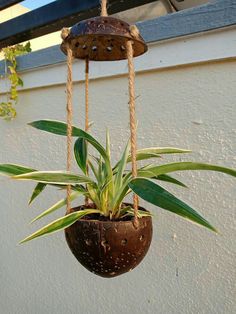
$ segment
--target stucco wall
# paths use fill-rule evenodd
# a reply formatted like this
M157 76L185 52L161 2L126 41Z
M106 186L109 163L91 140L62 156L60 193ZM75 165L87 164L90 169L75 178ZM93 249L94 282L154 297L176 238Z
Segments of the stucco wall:
M236 312L235 295L236 291L235 284L236 277L235 268L236 234L235 206L236 202L235 183L230 177L214 173L188 172L176 175L190 187L186 189L169 186L169 190L200 211L220 232L219 236L162 210L141 202L154 213L154 235L151 249L142 264L130 273L113 279L102 279L91 274L79 265L67 247L62 232L49 237L36 240L21 246L17 244L19 240L42 225L63 214L63 210L30 227L27 223L42 210L55 202L63 194L49 189L29 209L26 204L34 185L24 182L19 183L0 177L0 200L1 208L0 231L0 304L2 314L83 314L126 314L130 313L161 314L232 314ZM198 63L175 67L154 68L150 69L147 65L154 63L153 49L165 49L161 42L158 46L150 46L150 54L142 60L147 67L137 73L136 82L138 127L138 139L139 147L157 146L174 146L192 149L193 153L191 159L236 167L235 150L235 124L236 120L235 105L236 94L235 85L236 61L229 59L205 63ZM53 66L23 73L26 83L25 90L21 91L17 118L9 123L0 120L0 162L11 162L34 166L39 169L50 169L55 170L65 168L65 139L55 136L42 133L27 126L27 122L44 118L65 120L65 85L54 82L65 79L65 64ZM119 72L118 68L127 68L124 62L114 70L113 76L102 77L102 69L99 76L90 83L90 113L93 123L92 134L103 141L106 127L110 129L111 134L113 157L117 159L129 135L128 128L127 77ZM84 111L84 93L82 81L74 84L74 123L83 127ZM189 160L188 156L177 156L166 160ZM53 84L52 71L62 72L60 78L55 76ZM200 50L203 46L193 44L193 53ZM109 72L109 65L103 64L105 71ZM170 43L177 47L180 41ZM190 42L184 38L183 46ZM79 72L76 67L75 81ZM35 88L30 89L30 84L35 84Z

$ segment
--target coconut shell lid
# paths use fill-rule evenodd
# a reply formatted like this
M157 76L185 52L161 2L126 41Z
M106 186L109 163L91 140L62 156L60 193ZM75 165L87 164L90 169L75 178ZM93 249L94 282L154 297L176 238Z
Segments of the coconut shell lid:
M147 46L135 25L131 25L119 19L111 17L105 17L101 16L85 20L78 23L71 28L68 36L63 41L61 45L61 49L66 55L66 44L69 44L72 50L74 58L83 59L87 59L95 61L111 61L127 59L126 52L126 44L128 40L132 40L134 53L134 58L143 54L147 51Z

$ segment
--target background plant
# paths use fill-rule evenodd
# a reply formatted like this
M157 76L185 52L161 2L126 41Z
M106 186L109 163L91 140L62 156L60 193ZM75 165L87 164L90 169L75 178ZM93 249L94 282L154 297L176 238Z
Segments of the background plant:
M5 63L5 73L6 79L8 79L10 83L10 89L7 93L7 102L0 102L0 117L6 120L11 120L16 117L16 111L15 106L18 101L18 91L16 87L23 86L23 82L19 75L17 71L17 57L24 54L31 52L30 41L25 44L19 44L12 46L7 47L2 49L3 54Z
M32 203L37 196L44 190L47 185L63 189L71 185L73 192L71 195L71 201L84 195L90 199L92 204L60 218L47 225L22 241L25 242L40 236L63 229L71 225L79 219L86 215L97 214L111 220L121 219L126 216L134 216L134 211L131 205L124 203L126 196L133 191L143 199L159 207L190 220L211 230L216 231L216 229L193 208L160 186L158 182L164 181L170 184L174 184L185 188L185 184L170 176L169 173L187 170L210 170L224 173L236 177L236 170L220 166L195 162L178 162L163 164L153 162L138 168L138 177L134 179L127 165L131 162L130 149L129 141L119 161L113 166L111 162L110 141L108 132L106 138L106 147L104 147L92 136L79 128L73 127L72 132L72 136L77 138L74 145L74 153L76 161L82 173L70 173L63 171L38 171L35 169L12 164L0 164L0 173L7 175L17 180L29 180L38 182L28 203ZM191 151L182 149L169 147L153 147L137 150L137 160L146 160L153 159L158 160L163 154L189 153ZM65 136L67 135L67 125L63 122L47 120L40 120L29 124L35 128L55 134ZM43 212L33 220L33 222L57 210L66 204L66 197ZM98 154L89 156L87 148L88 144L92 145ZM150 215L150 213L139 209L138 213L139 217ZM87 167L89 167L91 175L88 177Z

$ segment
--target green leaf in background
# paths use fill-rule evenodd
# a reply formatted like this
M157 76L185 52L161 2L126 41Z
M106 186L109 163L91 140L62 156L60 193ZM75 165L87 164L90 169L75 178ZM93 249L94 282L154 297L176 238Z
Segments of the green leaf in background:
M13 179L20 180L31 180L44 183L62 185L66 185L82 183L95 183L89 177L81 175L75 175L67 172L61 171L44 171L46 172L40 171L35 171L37 172L33 172L15 176L14 175Z
M63 122L50 120L38 120L40 121L35 121L31 123L29 123L29 125L37 129L45 131L51 133L59 135L67 136L67 124ZM97 151L101 154L105 161L106 159L107 161L107 154L105 149L101 146L99 142L88 133L80 129L73 126L72 131L72 136L76 137L80 137L86 140L97 149Z
M171 154L186 153L190 153L191 151L189 150L171 147L149 147L151 148L146 148L137 150L136 157L137 160L143 160L151 158L156 158L154 157L160 158L161 156L159 155L164 154ZM128 162L131 162L131 155L129 155L128 160Z
M123 176L127 162L128 156L130 149L130 141L128 141L128 142L120 160L117 167L117 172L115 178L115 189L118 190L120 189L123 181Z
M78 138L75 143L74 146L74 152L75 158L79 167L83 172L85 175L87 172L86 168L87 166L87 145L86 140L85 140L82 138Z
M139 196L143 199L151 203L164 209L174 213L190 220L198 224L208 228L213 231L217 232L215 228L196 211L188 205L161 187L151 181L147 179L141 178L136 178L129 183L129 187Z
M31 168L26 168L26 167L14 164L0 164L0 173L5 175L12 176L28 173L29 173L33 172L37 170L35 170Z
M107 171L109 171L108 176L111 177L112 175L112 170L110 166L110 159L106 151L102 145L93 137L88 133L80 129L73 126L72 129L72 136L82 138L91 144L101 155L105 162ZM47 120L38 120L40 121L35 121L31 123L29 123L29 125L37 129L45 131L54 134L66 136L67 134L67 124L59 121Z
M164 174L163 175L159 175L154 177L152 177L152 179L156 179L162 181L175 184L183 187L187 188L187 186L185 184L178 180L168 175Z
M21 241L20 240L20 244L31 240L41 236L59 231L68 227L74 223L78 220L87 215L95 213L99 213L99 211L97 210L86 209L81 211L77 211L62 217L56 220L49 224L32 234Z
M113 179L113 173L111 164L111 160L110 143L110 135L108 129L106 131L106 152L107 160L105 160L105 163L103 167L105 176L104 185L105 186L107 186L106 190L110 198L111 197L112 197L114 189ZM103 193L104 196L106 193L104 190L105 194ZM103 203L104 199L103 201L100 203ZM102 193L101 194L102 196Z
M31 222L32 223L36 221L49 214L50 214L58 209L59 209L64 206L65 206L67 202L67 198L64 198L56 203L48 209L46 210L42 213L33 219ZM83 194L82 192L72 192L70 196L70 201L72 201L79 197L79 196Z
M220 172L236 177L236 170L229 168L215 165L202 163L194 162L174 162L176 163L172 163L156 166L151 166L142 170L142 169L138 171L138 176L143 177L149 177L157 176L168 173L176 171L193 170L209 170L213 171Z
M38 183L35 188L30 199L29 204L30 205L41 192L46 188L47 184L43 183Z

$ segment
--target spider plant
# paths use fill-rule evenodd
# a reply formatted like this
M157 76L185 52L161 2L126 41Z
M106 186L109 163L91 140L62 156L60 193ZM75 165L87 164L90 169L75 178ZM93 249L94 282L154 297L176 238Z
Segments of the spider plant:
M71 197L71 201L82 196L86 197L90 200L90 204L52 222L21 241L21 243L31 240L37 237L58 231L68 227L83 217L88 215L97 214L96 217L102 216L112 220L119 220L126 216L134 217L134 210L132 205L128 205L124 201L127 195L133 192L146 201L159 207L183 217L212 230L217 230L194 209L159 185L163 181L183 187L187 187L182 183L168 174L174 172L188 170L210 170L224 173L236 177L236 170L220 166L196 162L179 162L159 164L153 163L143 166L138 167L138 177L134 179L127 165L131 162L130 147L130 143L128 142L119 161L113 166L111 162L110 144L109 133L107 132L105 148L92 136L79 128L73 127L72 132L72 136L76 138L74 146L74 155L80 171L73 173L62 171L39 171L35 169L13 164L0 164L0 174L7 175L16 180L29 180L38 182L29 201L30 205L40 193L44 190L46 186L52 186L63 189L70 185L72 189ZM158 160L162 155L169 154L178 154L189 153L189 150L169 147L151 147L137 150L137 161ZM34 128L59 135L66 136L67 132L67 125L63 122L48 120L42 120L29 123ZM66 205L66 197L43 212L32 221L33 222L57 210ZM91 145L96 151L96 156L88 154L88 145ZM146 215L151 215L148 211L138 210L138 216L142 217Z

